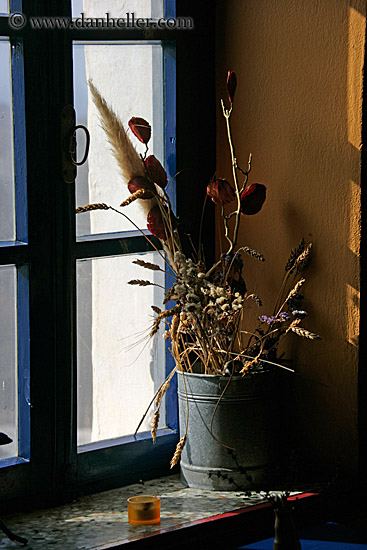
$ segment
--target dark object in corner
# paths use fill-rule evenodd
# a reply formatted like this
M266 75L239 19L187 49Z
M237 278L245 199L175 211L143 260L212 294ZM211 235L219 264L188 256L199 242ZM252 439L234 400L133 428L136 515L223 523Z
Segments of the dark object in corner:
M15 541L25 545L29 542L28 541L27 539L19 536L14 533L9 529L7 527L2 521L0 518L0 528L4 533L11 541Z
M10 530L7 527L0 519L0 529L11 541L15 541L25 545L27 544L28 540L15 534ZM4 433L0 431L0 445L5 445L11 443L13 440Z
M301 545L297 533L293 519L293 508L292 503L287 500L289 495L287 492L282 495L269 496L269 499L273 507L275 515L275 532L273 550L301 550Z
M4 433L0 432L0 445L5 445L11 443L13 440L8 436Z

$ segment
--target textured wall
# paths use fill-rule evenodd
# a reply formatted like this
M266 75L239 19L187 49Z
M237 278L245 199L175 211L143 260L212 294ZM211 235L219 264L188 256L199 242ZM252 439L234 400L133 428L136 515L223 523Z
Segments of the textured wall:
M217 176L231 178L231 171L223 118L219 106L219 99L225 96L226 69L235 69L239 81L232 120L232 125L238 160L245 168L249 151L254 155L251 182L264 182L268 189L267 201L260 215L246 218L241 228L240 242L260 250L266 258L265 264L246 263L248 287L264 298L264 313L271 313L289 251L303 236L314 243L313 263L306 273L305 304L310 316L302 323L305 327L324 336L322 342L308 342L291 334L286 350L292 357L301 376L297 378L297 403L295 410L299 440L318 464L326 465L332 475L336 456L341 458L345 473L355 472L357 457L357 388L359 297L360 182L362 81L366 4L363 0L224 0L217 3L217 101L218 105Z

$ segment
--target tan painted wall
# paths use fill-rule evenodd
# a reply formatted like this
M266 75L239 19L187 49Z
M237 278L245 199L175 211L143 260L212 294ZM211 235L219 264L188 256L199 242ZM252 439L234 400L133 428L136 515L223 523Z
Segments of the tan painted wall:
M235 70L239 81L232 123L238 161L245 168L249 152L253 154L252 183L258 181L268 185L267 201L261 213L243 220L239 242L260 250L266 258L265 264L256 264L250 258L247 262L247 285L264 298L264 314L271 312L290 248L297 245L302 236L314 243L312 266L306 272L305 305L310 315L303 323L305 327L324 336L322 342L310 342L291 335L287 348L303 378L297 378L298 405L296 413L298 438L319 464L328 464L332 476L336 456L341 458L345 473L354 474L357 460L357 389L359 293L360 179L361 105L366 2L357 0L222 0L217 3L217 97L218 101L217 176L231 178L231 171L224 123L219 107L219 98L226 97L225 82L227 68ZM327 386L308 381L305 377L316 380Z

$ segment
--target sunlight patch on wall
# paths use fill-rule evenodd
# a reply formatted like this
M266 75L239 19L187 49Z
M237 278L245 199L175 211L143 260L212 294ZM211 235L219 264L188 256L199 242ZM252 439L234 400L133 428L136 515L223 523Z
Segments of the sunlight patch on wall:
M362 82L363 74L365 17L358 11L350 6L349 13L348 55L347 93L348 138L350 143L359 150L361 146L361 123L362 101Z
M347 284L346 292L347 294L346 298L347 310L347 341L354 346L358 348L359 332L360 308L360 294L358 290L351 286L352 285Z
M350 189L349 194L350 198L349 221L349 233L348 246L351 251L359 258L360 252L361 222L361 187L352 180L350 180Z

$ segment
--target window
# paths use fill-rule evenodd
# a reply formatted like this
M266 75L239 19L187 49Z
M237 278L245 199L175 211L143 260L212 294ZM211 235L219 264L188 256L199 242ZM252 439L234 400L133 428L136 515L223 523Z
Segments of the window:
M36 29L31 26L31 16L92 17L119 17L142 10L141 17L175 17L175 1L105 2L102 15L95 10L101 4L93 0L56 2L57 9L45 1L11 2L10 13L24 13L26 25L9 25L6 3L0 4L0 61L3 78L0 87L1 132L0 233L1 350L0 371L0 429L13 438L13 444L0 447L0 481L2 500L39 496L72 494L74 490L95 491L169 473L169 462L177 440L177 407L174 383L167 396L166 417L162 422L156 446L152 444L147 423L135 438L132 434L156 387L173 365L162 337L149 344L137 359L140 350L127 351L137 338L134 333L146 328L151 303L160 303L163 290L137 292L125 283L136 276L131 261L138 255L156 263L157 255L144 237L113 212L97 212L74 218L75 206L104 201L117 207L123 198L124 186L101 129L85 81L90 77L125 124L131 116L143 116L152 122L154 155L163 160L172 180L171 194L186 233L197 234L204 187L197 189L197 181L207 181L214 171L214 100L213 17L199 18L203 9L177 1L178 13L192 18L196 27L191 30L102 28ZM61 161L61 110L67 104L75 105L77 123L89 127L91 146L87 163L78 168L76 183L64 182ZM193 121L203 124L208 135L203 144L199 133L192 134ZM83 152L83 133L77 130L78 161ZM176 190L176 165L186 169ZM191 94L196 85L202 79L194 101ZM176 143L176 119L180 144ZM212 223L210 212L206 223Z

